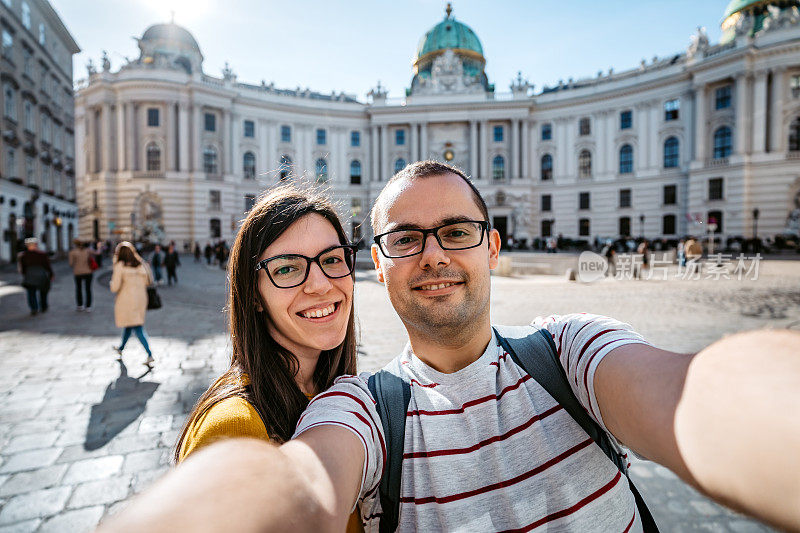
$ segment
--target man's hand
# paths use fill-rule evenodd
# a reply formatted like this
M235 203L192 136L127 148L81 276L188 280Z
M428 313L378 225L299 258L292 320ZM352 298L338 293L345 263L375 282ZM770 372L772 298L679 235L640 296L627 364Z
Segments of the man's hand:
M784 330L763 330L726 337L693 356L677 354L638 344L627 345L611 351L597 367L594 386L604 423L619 440L636 452L669 468L682 478L718 501L785 529L800 530L800 425L796 416L800 409L800 334Z

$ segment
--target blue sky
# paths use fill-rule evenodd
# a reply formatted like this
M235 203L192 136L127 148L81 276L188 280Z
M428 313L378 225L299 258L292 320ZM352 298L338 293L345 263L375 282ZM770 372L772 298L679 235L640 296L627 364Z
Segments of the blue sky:
M349 1L287 0L50 0L84 52L74 58L76 80L86 76L85 65L90 56L98 64L102 49L107 49L115 69L127 58L139 56L133 36L140 36L150 24L169 21L174 10L175 22L192 31L204 55L204 72L219 76L227 59L241 82L259 83L262 79L284 88L307 87L320 92L343 91L361 98L380 80L393 96L402 96L411 79L411 65L420 36L443 18L446 2L438 0L355 0ZM505 92L518 70L536 86L536 92L563 79L595 76L599 70L623 71L637 66L641 60L683 52L697 26L706 26L712 43L719 41L719 25L727 0L569 0L558 2L539 0L496 1L454 0L454 17L472 27L481 40L487 61L487 74L498 92Z

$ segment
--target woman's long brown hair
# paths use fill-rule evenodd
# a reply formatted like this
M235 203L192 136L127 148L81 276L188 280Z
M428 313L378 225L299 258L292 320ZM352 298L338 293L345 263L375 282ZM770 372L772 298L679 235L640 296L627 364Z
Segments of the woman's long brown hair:
M200 398L189 416L176 445L174 457L177 462L189 428L214 404L230 397L241 397L251 403L259 413L272 440L282 442L289 440L308 401L295 379L299 369L298 359L274 340L267 330L268 314L258 288L258 273L255 269L256 263L263 251L297 220L314 212L325 217L335 229L342 244L348 243L347 237L331 202L320 193L292 185L272 189L252 208L243 222L231 250L228 268L229 282L228 301L229 327L233 349L230 368L212 384ZM337 376L356 373L356 342L354 309L351 307L345 338L340 346L321 353L313 375L315 390L319 392L329 388Z

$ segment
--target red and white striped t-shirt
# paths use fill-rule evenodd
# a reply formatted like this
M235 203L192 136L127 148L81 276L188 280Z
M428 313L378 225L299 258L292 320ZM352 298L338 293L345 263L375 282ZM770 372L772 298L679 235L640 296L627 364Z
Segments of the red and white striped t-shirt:
M402 473L399 531L540 531L546 529L584 531L641 531L641 525L627 480L562 407L533 379L510 358L493 338L483 355L469 366L450 374L438 372L421 361L409 348L386 367L391 373L402 373L411 382L411 398L407 412ZM381 512L378 489L387 454L381 423L366 384L368 375L340 377L331 389L315 397L297 425L296 436L317 425L336 425L354 432L364 445L365 458L360 496L362 518L366 531L377 531ZM609 318L584 313L535 319L533 327L546 328L552 335L575 395L593 418L605 429L594 393L593 376L599 362L613 349L629 343L646 343L630 326Z

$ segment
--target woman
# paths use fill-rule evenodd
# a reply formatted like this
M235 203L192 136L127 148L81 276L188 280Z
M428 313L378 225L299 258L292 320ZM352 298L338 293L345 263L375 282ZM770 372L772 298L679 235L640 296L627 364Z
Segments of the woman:
M356 373L356 345L353 304L355 247L350 245L332 204L320 195L290 185L273 190L256 204L243 222L230 253L229 266L229 326L233 351L230 367L200 398L189 416L176 445L175 460L179 462L201 447L226 437L249 437L282 442L290 439L300 416L312 397L328 388L338 376ZM347 531L362 531L360 519L356 511L351 517Z
M120 359L124 348L132 333L136 334L147 354L145 365L151 366L154 361L149 345L144 326L148 300L147 287L153 284L152 274L144 261L130 242L124 241L117 246L114 255L112 276L110 284L110 289L113 293L117 293L114 310L116 326L123 329L122 340L119 347L114 347Z

